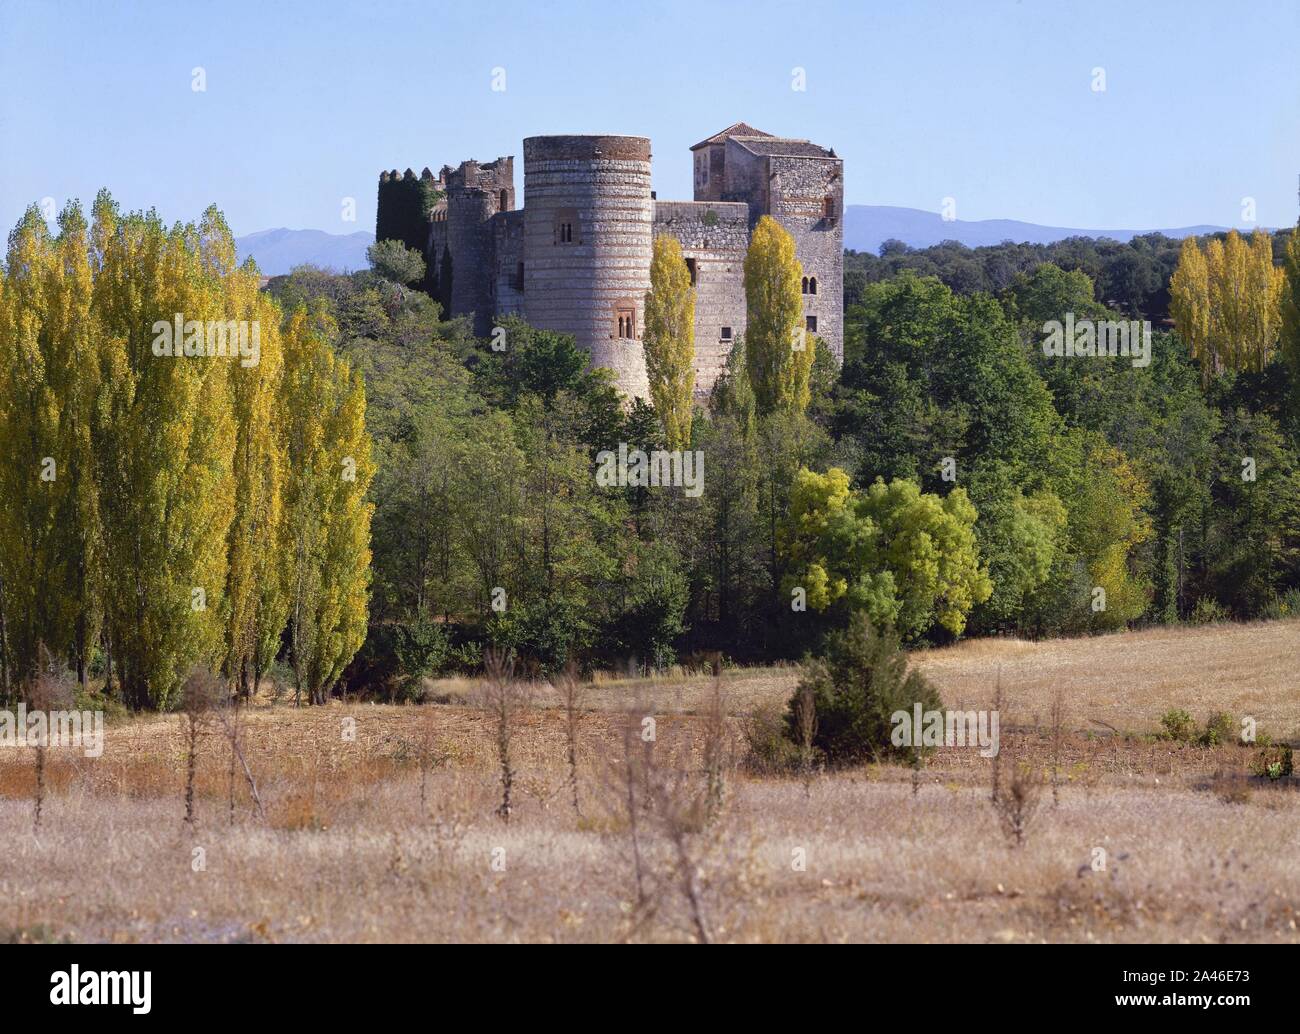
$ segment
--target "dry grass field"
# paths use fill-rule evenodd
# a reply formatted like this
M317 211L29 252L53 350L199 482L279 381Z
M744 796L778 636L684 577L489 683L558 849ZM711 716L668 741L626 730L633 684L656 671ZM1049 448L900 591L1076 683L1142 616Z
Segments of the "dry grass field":
M1300 621L1133 633L1057 642L975 641L914 656L953 707L988 707L998 678L1006 692L1002 765L1043 777L1055 765L1059 787L1041 786L1022 847L1011 846L989 801L992 763L969 749L939 750L922 771L873 765L846 772L769 776L745 766L747 713L790 696L798 669L729 670L721 678L726 714L717 715L709 676L599 681L587 687L577 723L579 807L575 812L568 778L566 714L550 687L537 687L511 736L513 814L503 822L496 723L474 700L475 684L447 681L430 688L441 703L404 707L335 703L320 709L261 704L242 712L239 743L259 799L238 766L231 809L231 753L220 723L209 721L199 740L195 821L184 823L187 735L182 715L110 723L103 757L88 760L68 747L50 751L41 827L33 832L34 750L0 751L0 940L327 941L1236 941L1300 941L1300 779L1273 783L1245 778L1253 747L1181 745L1150 736L1169 708L1253 716L1272 738L1300 740ZM1065 698L1064 730L1054 748L1048 715L1058 687ZM647 753L639 735L644 717L655 716L655 747Z

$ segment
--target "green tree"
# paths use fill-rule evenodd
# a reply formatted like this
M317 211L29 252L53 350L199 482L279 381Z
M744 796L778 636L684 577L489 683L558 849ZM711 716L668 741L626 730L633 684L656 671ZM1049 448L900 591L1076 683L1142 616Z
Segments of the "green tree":
M888 484L878 479L864 494L852 490L847 472L832 467L824 476L805 469L798 473L787 518L780 529L780 545L789 567L784 586L787 597L797 588L804 588L808 607L821 611L842 600L850 613L864 611L874 624L894 627L906 638L916 638L937 623L953 635L961 635L971 607L988 599L993 589L987 571L980 564L973 528L977 515L963 489L955 489L944 499L922 493L916 484L899 478Z
M367 248L367 257L375 274L384 280L403 288L419 284L425 278L426 266L422 253L415 249L408 247L399 240L393 239L377 240Z
M787 735L798 743L797 702L802 694L811 690L817 721L813 744L833 766L844 766L885 759L910 760L921 753L918 729L910 747L894 745L892 715L901 711L911 717L917 704L925 711L940 710L943 705L938 691L917 669L908 667L907 657L894 633L879 633L864 613L853 615L847 629L829 634L824 655L809 661L788 710Z

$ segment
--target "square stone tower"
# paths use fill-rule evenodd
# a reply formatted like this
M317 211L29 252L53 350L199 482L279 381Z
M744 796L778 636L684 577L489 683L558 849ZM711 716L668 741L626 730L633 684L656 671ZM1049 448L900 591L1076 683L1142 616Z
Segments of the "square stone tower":
M843 282L843 162L832 150L802 139L777 137L740 122L693 146L695 201L742 202L748 204L750 231L763 214L772 216L795 238L797 256L803 266L804 328L824 339L840 363L843 358L842 286Z

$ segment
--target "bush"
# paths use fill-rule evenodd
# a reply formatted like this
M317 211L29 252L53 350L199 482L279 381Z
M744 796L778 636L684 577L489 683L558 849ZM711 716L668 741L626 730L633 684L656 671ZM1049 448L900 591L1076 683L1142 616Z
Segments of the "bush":
M1300 588L1293 588L1269 601L1262 610L1260 616L1267 619L1282 619L1300 616Z
M744 723L744 734L747 745L744 767L756 775L777 775L795 771L800 761L799 747L787 735L787 718L786 709L778 705L768 704L756 708Z
M1233 742L1236 730L1233 720L1226 712L1212 712L1207 719L1203 730L1198 739L1199 743L1203 746L1211 747Z
M878 633L863 614L857 614L847 630L829 635L825 656L810 661L794 697L807 685L812 687L817 723L813 744L831 765L848 765L874 759L911 760L921 746L895 747L891 741L892 715L899 710L910 713L918 702L925 711L942 709L942 701L936 689L915 669L909 671L906 653L901 650L898 637L892 633ZM792 743L799 741L792 699L786 723L786 736Z
M1165 738L1179 742L1190 742L1195 734L1195 723L1190 713L1182 709L1171 709L1161 717L1160 723L1164 731Z
M1213 598L1206 596L1198 599L1188 617L1188 623L1200 625L1220 623L1228 621L1230 616L1226 608Z
M1284 743L1265 747L1258 751L1251 768L1252 774L1262 778L1264 777L1274 780L1292 776L1294 770L1292 748Z

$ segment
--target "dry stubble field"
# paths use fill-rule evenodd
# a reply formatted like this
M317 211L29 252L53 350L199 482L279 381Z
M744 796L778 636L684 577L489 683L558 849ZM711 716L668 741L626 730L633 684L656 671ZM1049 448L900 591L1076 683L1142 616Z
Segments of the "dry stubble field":
M951 706L988 707L998 678L1005 689L1004 750L1039 772L1059 762L1059 804L1045 788L1022 848L1009 847L989 802L990 763L968 750L939 751L916 781L908 768L876 766L810 778L758 776L743 767L745 715L755 707L789 697L797 669L728 670L722 678L726 709L723 804L707 825L684 805L702 785L712 680L706 676L594 683L578 723L580 815L574 812L567 783L565 717L552 692L539 688L513 739L515 810L508 826L493 813L501 797L492 720L466 698L474 687L453 680L431 687L439 704L410 707L340 704L312 709L259 705L243 713L241 741L262 802L260 814L240 773L231 815L228 742L214 723L200 741L196 822L183 823L186 739L180 715L110 723L104 756L91 761L64 747L51 753L42 826L32 832L33 750L0 752L0 940L327 941L531 941L712 940L727 941L1300 941L1300 785L1247 783L1248 748L1183 746L1149 737L1168 708L1253 716L1268 736L1300 742L1300 621L1133 633L1039 644L988 639L915 655ZM641 808L634 838L621 768L627 713L657 716L655 763L669 821ZM1053 752L1048 717L1057 687L1066 699L1063 743Z

